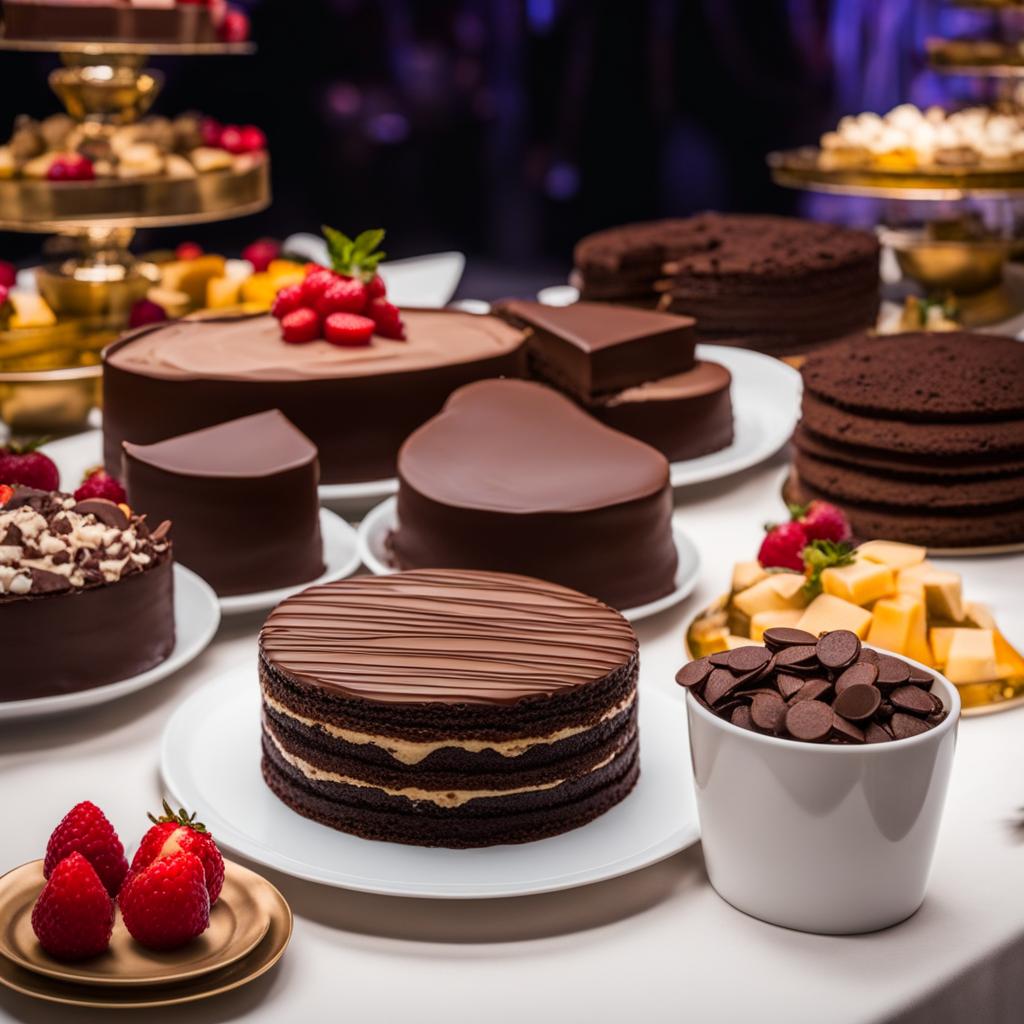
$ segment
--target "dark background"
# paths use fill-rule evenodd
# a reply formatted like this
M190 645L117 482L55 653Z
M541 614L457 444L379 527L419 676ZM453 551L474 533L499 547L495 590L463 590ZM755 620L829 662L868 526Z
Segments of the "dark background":
M847 219L870 216L848 204L807 199L771 185L763 158L771 149L813 142L841 113L949 98L950 87L922 68L922 40L941 25L947 35L974 28L990 16L943 10L943 0L315 0L249 0L257 56L153 60L168 76L155 110L168 115L195 108L227 122L258 123L269 135L275 203L261 215L210 226L140 233L137 249L194 239L212 250L235 253L260 234L279 237L327 222L350 232L380 225L388 229L387 251L397 257L458 247L470 257L461 294L487 298L565 279L574 241L591 230L616 223L711 208L784 212ZM59 109L44 80L57 57L0 54L0 126L24 111L40 117ZM39 237L0 234L0 258L31 260L39 252ZM970 83L951 87L969 100Z

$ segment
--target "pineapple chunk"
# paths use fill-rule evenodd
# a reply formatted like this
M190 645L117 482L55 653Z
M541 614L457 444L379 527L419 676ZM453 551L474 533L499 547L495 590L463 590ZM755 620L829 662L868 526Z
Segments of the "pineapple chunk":
M804 612L795 626L817 636L824 632L839 629L847 629L856 633L861 639L865 638L872 621L872 612L857 605L830 594L824 593L814 599Z
M234 280L226 277L214 277L207 280L206 299L205 306L212 309L221 309L236 306L241 300L241 281Z

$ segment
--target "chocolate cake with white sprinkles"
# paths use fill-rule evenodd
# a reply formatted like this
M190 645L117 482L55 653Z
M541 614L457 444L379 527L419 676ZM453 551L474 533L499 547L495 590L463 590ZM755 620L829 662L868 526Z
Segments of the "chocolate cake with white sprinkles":
M599 601L558 585L520 576L473 571L419 570L378 577L360 577L313 587L280 603L261 630L259 668L263 702L263 775L275 795L303 816L365 838L427 846L472 847L525 842L569 831L604 813L631 792L638 775L637 699L638 641L626 619Z

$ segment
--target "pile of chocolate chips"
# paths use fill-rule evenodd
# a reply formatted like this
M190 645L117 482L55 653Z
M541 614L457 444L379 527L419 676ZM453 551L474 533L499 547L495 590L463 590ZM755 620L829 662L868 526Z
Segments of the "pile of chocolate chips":
M834 630L818 637L796 628L775 628L764 631L765 646L751 645L697 659L684 666L676 675L677 684L686 688L709 710L739 727L774 736L807 742L850 743L877 743L908 738L929 731L945 719L947 712L940 698L931 692L933 677L898 658L863 647L855 632Z

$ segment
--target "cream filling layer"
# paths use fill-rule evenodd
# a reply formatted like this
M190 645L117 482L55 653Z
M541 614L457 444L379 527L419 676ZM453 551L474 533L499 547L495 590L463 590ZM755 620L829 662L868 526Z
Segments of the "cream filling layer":
M337 773L323 770L284 749L270 727L264 730L284 760L310 780L337 783L379 791L391 796L401 797L414 801L426 801L445 808L457 808L475 799L493 797L502 797L531 792L537 792L555 788L570 780L564 778L541 784L498 790L451 790L445 791L427 790L416 787L393 788L377 785ZM621 751L617 750L606 758L588 769L587 774L597 771L613 761Z
M416 765L436 750L456 748L472 753L492 750L507 758L519 757L535 746L548 745L588 731L621 714L635 702L636 690L632 691L625 699L608 710L594 723L563 728L545 736L518 738L506 741L449 739L433 741L415 741L364 733L303 716L274 699L264 688L263 698L267 706L276 712L308 727L318 728L333 737L358 745L373 745L389 753L395 760L407 765Z

